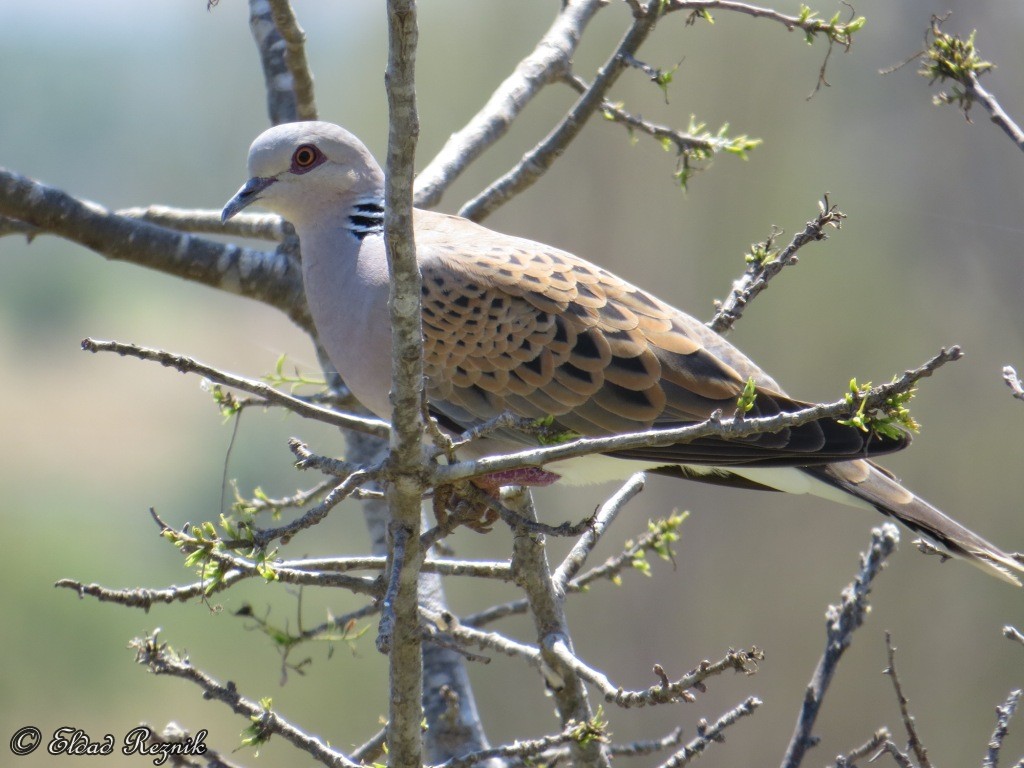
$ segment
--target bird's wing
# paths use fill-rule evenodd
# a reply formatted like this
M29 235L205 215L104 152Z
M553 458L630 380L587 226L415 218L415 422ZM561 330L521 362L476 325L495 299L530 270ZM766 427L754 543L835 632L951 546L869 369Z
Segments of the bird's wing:
M678 426L703 420L719 408L730 417L749 377L758 388L751 416L768 416L806 406L786 396L772 379L729 343L698 321L606 271L568 253L541 244L497 233L457 217L418 211L416 236L423 281L424 356L431 404L448 422L466 428L508 410L526 418L553 419L558 429L587 436ZM886 452L903 447L908 440L876 437L827 419L804 426L740 440L704 439L681 445L625 451L615 455L658 463L790 465L808 465Z

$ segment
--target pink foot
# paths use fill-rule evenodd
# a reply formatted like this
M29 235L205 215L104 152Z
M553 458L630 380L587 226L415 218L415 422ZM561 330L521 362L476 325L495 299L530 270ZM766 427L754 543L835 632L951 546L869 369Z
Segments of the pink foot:
M519 486L542 487L550 485L559 480L561 476L538 467L527 467L525 468L496 472L474 479L472 482L483 490L496 494L499 488L503 486Z

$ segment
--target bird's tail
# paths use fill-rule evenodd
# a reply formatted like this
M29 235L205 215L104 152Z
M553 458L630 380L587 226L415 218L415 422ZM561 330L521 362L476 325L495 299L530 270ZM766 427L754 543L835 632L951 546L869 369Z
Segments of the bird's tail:
M866 460L859 460L804 468L803 471L843 491L867 502L884 514L894 517L913 531L920 534L951 556L966 560L989 574L1021 587L1020 575L1024 573L1024 562L1019 555L1008 554L949 517L905 488L883 469Z

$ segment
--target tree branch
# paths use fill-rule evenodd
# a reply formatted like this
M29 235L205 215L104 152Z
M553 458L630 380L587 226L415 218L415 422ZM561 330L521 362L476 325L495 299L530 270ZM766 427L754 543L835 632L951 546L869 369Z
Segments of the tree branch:
M566 663L556 648L563 647L571 653L571 640L564 608L564 597L555 587L547 558L544 537L521 529L516 530L513 546L513 568L517 584L526 593L545 667L551 670L549 684L564 729L572 723L590 723L594 717L583 683L576 669ZM603 744L596 740L585 743L574 743L571 747L574 765L580 768L609 768L610 761ZM518 489L504 494L503 498L524 517L536 521L536 515L531 496L527 489Z
M317 114L313 91L313 80L306 61L304 47L305 37L287 0L249 0L250 14L250 28L261 58L267 95L268 114L273 125L301 120L316 120Z
M716 303L716 314L707 324L710 329L721 334L727 333L739 319L748 304L768 287L768 282L785 268L798 263L797 251L809 242L818 242L827 239L826 228L839 229L846 215L829 202L827 193L819 204L819 214L814 220L807 223L803 231L797 234L785 248L780 251L774 247L775 239L781 232L774 230L764 242L753 245L747 257L748 265L742 277L734 283L731 292L725 301Z
M190 681L202 689L204 699L218 701L227 705L233 712L249 719L253 724L242 733L248 734L242 743L248 746L258 746L266 741L273 735L279 736L301 750L308 753L321 764L335 768L361 768L357 763L291 724L262 704L254 702L240 695L232 682L220 683L193 666L187 659L177 654L168 644L159 641L158 633L154 632L151 636L134 639L128 646L136 651L136 662L146 665L153 674L177 677Z
M555 21L528 56L519 62L512 74L501 83L481 110L459 131L451 135L442 149L415 180L415 205L429 209L439 202L444 192L473 161L492 145L502 138L522 111L542 89L569 68L571 60L586 25L598 10L605 5L604 0L570 0L564 2Z
M420 501L424 486L424 460L421 444L424 427L421 409L423 378L420 283L413 232L412 201L415 149L419 131L414 82L415 55L418 35L415 0L387 0L388 62L385 78L389 109L389 133L386 169L384 232L391 283L388 305L392 332L392 425L388 461L389 532L392 545L390 584L384 615L393 617L390 625L382 620L380 648L388 652L390 677L387 739L390 768L419 768L423 763L421 731L423 688L418 592L419 571L424 555L420 542Z
M1019 689L1011 692L1003 705L996 708L997 718L997 723L989 742L986 756L982 762L982 768L997 768L999 760L999 755L1009 728L1009 722L1014 714L1023 692Z
M807 750L816 745L817 741L812 732L826 693L843 654L852 642L853 634L863 623L869 609L868 598L873 580L881 571L887 559L895 550L899 541L899 532L895 525L888 522L872 530L871 543L867 552L861 556L861 568L854 580L843 590L841 605L829 607L826 613L826 648L814 671L792 736L781 764L783 768L797 768L801 763Z
M343 428L383 437L389 434L388 424L377 419L361 417L324 408L280 391L261 381L249 379L219 370L188 357L164 351L113 341L96 340L87 337L81 344L83 350L95 353L109 352L146 361L155 362L183 373L194 373L216 383L255 395L270 404L282 406L299 416Z
M551 133L529 152L516 166L463 206L459 212L463 216L478 222L517 194L530 186L543 175L581 130L588 119L603 104L606 94L626 67L625 57L634 54L653 29L660 14L660 0L651 0L645 4L636 3L633 22L612 56L600 69L593 83Z
M263 302L282 311L302 329L312 333L313 325L306 305L299 264L295 258L279 252L265 252L230 244L223 244L118 215L97 204L81 201L62 191L0 168L0 215L19 220L44 232L57 235L112 259L132 263Z
M698 726L698 737L687 744L683 749L661 764L658 768L681 768L687 765L702 754L711 743L724 741L723 731L737 722L742 718L751 715L762 703L758 698L751 696L731 710L720 717L715 723L710 725L703 721Z
M203 209L184 209L161 205L151 205L143 207L133 207L117 210L116 214L127 218L146 221L168 229L184 232L223 235L280 242L286 238L286 229L292 229L281 217L274 214L263 214L244 212L235 215L227 222L222 222L220 211Z
M927 752L917 732L915 721L909 710L909 702L904 694L895 663L895 656L896 648L892 645L890 632L886 631L885 638L888 660L888 664L884 672L891 679L898 702L902 720L907 734L909 747L914 752L919 764L920 768L932 768ZM888 751L896 757L892 750Z

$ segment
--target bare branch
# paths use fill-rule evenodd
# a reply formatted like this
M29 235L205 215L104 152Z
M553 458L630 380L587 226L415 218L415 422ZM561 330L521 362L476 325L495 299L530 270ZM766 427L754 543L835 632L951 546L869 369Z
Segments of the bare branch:
M590 669L568 651L567 646L554 644L551 649L568 664L573 665L581 676L600 690L606 701L622 708L631 708L694 700L691 690L704 691L704 680L730 670L749 675L756 672L758 662L764 659L764 653L756 646L748 650L731 650L721 659L715 662L704 661L685 675L671 682L658 665L654 668L660 679L660 683L644 690L630 691L615 686L600 672Z
M387 424L379 420L341 413L318 406L275 389L264 382L244 378L212 367L185 356L131 344L85 338L81 345L83 349L94 353L109 352L146 361L155 362L183 373L194 373L219 384L250 393L270 403L284 407L299 416L344 428L384 437L389 433Z
M1024 132L1004 110L994 96L979 83L977 75L973 72L969 72L966 77L965 92L972 100L981 104L989 114L991 121L1006 133L1018 148L1024 152Z
M1003 628L1003 635L1009 639L1024 645L1024 635L1012 625L1008 625Z
M609 752L615 757L634 757L661 752L674 747L682 742L684 732L682 727L678 727L669 734L659 739L637 741L625 744L613 744L609 746Z
M204 764L208 768L242 768L239 764L225 759L224 756L201 741L199 737L206 737L207 731L203 729L193 735L173 721L158 733L144 724L140 727L146 735L145 745L139 753L158 755L153 760L164 758L168 766L172 765L176 768L201 768ZM186 755L199 755L196 745L201 743L204 749L196 760L189 759Z
M257 300L280 310L308 333L314 330L306 304L298 260L286 253L261 251L220 243L118 215L94 203L82 201L62 191L0 168L0 215L19 220L43 232L58 235L111 259L124 261Z
M825 650L815 669L807 689L797 723L781 765L785 768L798 768L807 750L817 743L812 731L827 691L842 655L852 642L853 634L863 623L869 609L868 598L873 580L881 571L887 559L895 550L899 541L899 532L895 525L888 522L873 530L869 550L861 556L861 567L855 579L843 590L841 604L837 606L830 605L826 613L826 639Z
M678 527L684 516L674 515L666 519L658 520L641 535L632 540L632 544L616 555L610 557L603 563L570 580L563 588L564 593L575 593L582 592L592 583L598 580L614 580L623 570L636 569L638 556L649 551L662 552L666 545L666 535ZM463 623L473 626L482 626L508 616L525 613L529 607L525 598L490 607L479 612L462 617Z
M1011 390L1016 399L1024 400L1024 387L1015 369L1011 366L1005 366L1002 371L1004 380Z
M891 740L887 740L881 744L880 755L882 752L889 754L900 768L919 768L913 764L908 755L904 752Z
M687 765L702 754L711 743L724 741L723 731L737 722L742 718L750 715L763 703L755 697L749 697L744 701L723 715L713 724L709 725L706 721L702 720L698 727L698 737L688 743L685 747L657 768L681 768Z
M281 217L274 214L261 214L246 212L239 213L226 222L221 221L221 211L198 209L184 209L160 205L153 205L144 207L132 207L115 211L118 216L145 221L176 231L234 236L280 242L285 238L285 229L290 227Z
M269 529L252 529L247 532L248 540L225 542L225 546L234 547L249 545L263 550L272 542L279 539L285 544L297 533L316 525L325 518L330 511L342 501L351 496L360 485L376 481L383 473L385 465L379 464L364 470L356 470L329 492L320 503L311 508L299 518L285 525Z
M987 755L982 762L982 768L998 768L999 754L1008 731L1010 721L1022 696L1022 691L1018 689L1011 692L1003 705L996 707L997 723L989 742Z
M716 332L726 334L741 316L747 305L768 287L769 281L787 267L798 263L797 251L808 243L827 239L826 228L839 229L846 215L829 202L827 193L820 204L818 216L807 224L802 232L798 233L785 248L779 251L774 247L775 239L781 232L774 230L765 241L752 246L747 258L748 266L743 276L735 282L729 296L722 302L716 302L716 314L706 325Z
M352 751L351 756L352 760L362 765L366 766L379 761L380 757L385 754L386 736L386 728L383 728L361 745Z
M422 639L419 627L418 581L424 554L420 540L421 518L420 500L425 486L425 465L420 441L425 429L422 409L424 376L422 347L421 282L414 239L412 196L416 148L419 131L414 76L418 34L416 0L387 0L388 56L385 81L389 110L389 127L385 182L384 238L390 277L388 306L391 329L391 379L392 425L387 462L388 480L388 531L392 547L388 590L383 606L377 648L389 657L389 708L387 739L390 768L420 768L424 761L421 729L423 688Z
M927 752L918 734L913 716L909 713L909 702L904 694L895 664L895 654L896 648L892 645L890 632L886 631L885 638L888 660L888 666L883 672L890 677L897 697L902 720L907 734L909 746L913 751L918 761L920 768L932 768ZM895 753L889 748L889 753L896 757Z
M250 28L260 54L267 94L268 113L272 124L317 119L313 90L313 82L304 52L305 37L287 0L250 0Z
M875 755L880 749L884 743L891 740L891 735L887 728L881 728L865 743L845 755L838 756L833 764L833 768L850 768L860 761L869 756Z
M545 667L540 651L537 647L518 642L495 632L486 632L461 624L449 615L440 616L425 609L420 612L435 628L437 632L443 632L464 646L471 646L483 650L494 651L511 658L519 660L540 671L548 678L549 672Z
M577 102L554 130L525 156L516 166L463 206L458 213L464 217L479 221L540 178L582 129L588 119L602 104L608 91L626 67L625 56L634 54L653 29L659 16L660 0L651 0L642 6L638 3L634 13L634 21L610 59L602 66L589 90Z
M279 736L325 765L337 768L359 768L357 763L286 721L267 707L241 696L232 682L222 684L193 666L187 658L181 656L166 643L158 641L158 631L149 636L136 638L128 646L136 651L136 662L145 665L153 674L177 677L190 681L202 689L204 699L223 702L234 712L249 719L252 723L243 733L248 734L242 743L250 746L258 746L274 735Z
M527 761L554 747L571 742L579 741L584 737L581 733L580 724L572 722L560 733L536 739L524 740L517 740L511 744L483 750L446 761L432 768L471 768L485 761L492 760L496 758L513 759L517 761Z
M636 473L612 496L600 507L590 526L553 574L553 582L557 590L564 592L569 581L576 576L600 538L605 533L621 510L628 502L643 490L646 477L643 473Z
M484 106L462 129L451 136L438 154L418 176L415 187L415 204L420 207L433 207L439 202L444 192L467 167L488 148L504 136L513 122L532 99L561 73L567 70L585 27L597 11L605 4L604 0L569 0L563 4L555 21L528 56L519 62L512 74L501 83Z
M100 602L109 602L132 608L141 608L147 612L156 603L168 604L206 597L215 592L223 591L242 579L250 578L253 574L234 571L224 576L222 580L211 588L209 583L201 581L185 586L156 589L144 588L120 589L111 589L95 583L87 585L73 579L63 578L54 583L54 587L71 589L77 592L80 598L87 596L95 598Z
M548 681L564 729L572 723L589 723L594 717L583 682L576 669L566 663L556 649L563 645L571 654L570 635L564 609L564 597L556 588L552 578L543 537L520 528L516 530L513 546L513 566L517 585L526 593L545 667L551 671ZM573 743L572 756L574 764L580 768L609 768L610 762L603 744L595 740L584 743ZM535 521L536 514L529 490L520 489L515 492L506 492L502 498L522 516Z

